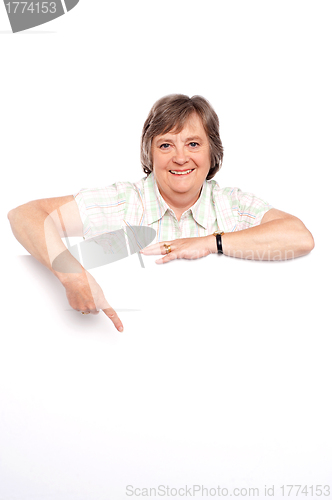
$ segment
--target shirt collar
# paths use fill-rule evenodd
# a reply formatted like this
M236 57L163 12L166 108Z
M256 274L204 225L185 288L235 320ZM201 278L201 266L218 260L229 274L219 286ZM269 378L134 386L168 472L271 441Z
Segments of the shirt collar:
M211 186L209 182L205 180L203 184L201 192L199 197L195 204L191 208L192 213L193 217L197 223L201 225L206 230L208 225L208 220L211 208Z
M144 182L144 191L145 203L146 219L148 224L151 224L157 221L163 217L167 209L169 208L165 201L160 194L153 172L151 172L147 177Z
M145 207L147 224L151 224L157 221L163 217L166 211L170 208L162 197L159 191L153 172L144 180ZM196 222L207 230L209 212L210 212L211 187L209 181L204 181L200 196L194 205L190 208L192 215Z

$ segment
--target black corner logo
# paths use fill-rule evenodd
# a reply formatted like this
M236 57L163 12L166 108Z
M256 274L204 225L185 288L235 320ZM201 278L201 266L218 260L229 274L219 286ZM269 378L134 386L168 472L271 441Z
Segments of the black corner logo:
M4 0L4 2L11 26L13 33L29 29L46 23L64 14L74 8L79 2L79 0L58 0L36 1L20 1Z

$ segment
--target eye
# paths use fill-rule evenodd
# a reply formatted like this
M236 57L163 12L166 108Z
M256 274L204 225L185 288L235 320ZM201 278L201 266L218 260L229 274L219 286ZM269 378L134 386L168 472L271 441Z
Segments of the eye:
M190 146L195 148L196 147L200 145L196 142L190 142L189 144Z
M160 149L169 149L170 145L171 144L165 143L161 145L160 144Z

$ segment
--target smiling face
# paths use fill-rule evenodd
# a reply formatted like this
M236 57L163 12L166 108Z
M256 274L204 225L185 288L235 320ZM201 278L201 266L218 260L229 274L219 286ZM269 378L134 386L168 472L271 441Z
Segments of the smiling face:
M153 137L151 151L154 175L161 195L170 206L187 205L191 206L197 201L203 184L211 167L210 146L209 141L200 118L195 112L188 119L183 129L177 134L173 131Z

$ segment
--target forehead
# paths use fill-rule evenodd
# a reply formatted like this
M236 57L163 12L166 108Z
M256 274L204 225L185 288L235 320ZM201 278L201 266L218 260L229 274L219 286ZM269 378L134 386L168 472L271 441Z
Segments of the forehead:
M179 124L175 125L172 129L166 132L165 132L158 135L153 139L157 139L163 137L175 135L179 135L184 137L195 136L201 136L202 138L207 137L201 118L195 113L192 113L186 120L183 125Z

